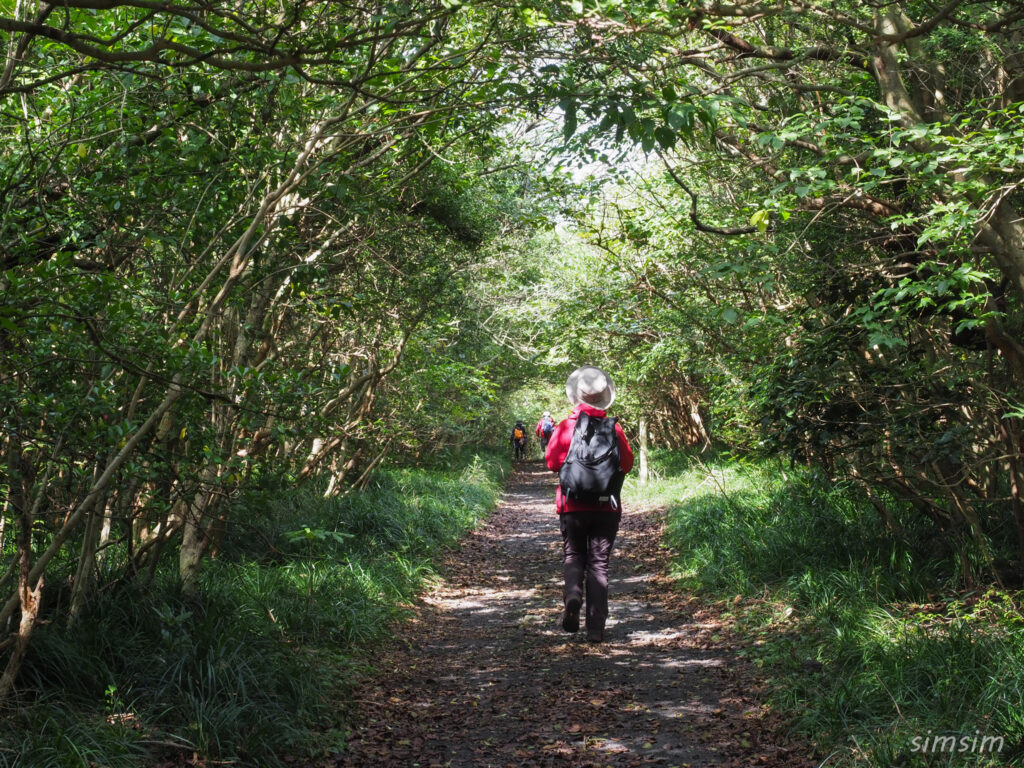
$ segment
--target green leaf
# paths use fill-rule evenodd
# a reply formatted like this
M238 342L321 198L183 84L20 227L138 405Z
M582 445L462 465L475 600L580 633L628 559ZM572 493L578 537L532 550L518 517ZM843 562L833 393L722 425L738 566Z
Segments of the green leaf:
M694 117L696 110L692 105L686 104L673 105L665 114L665 119L668 125L674 130L688 135L692 135L694 127Z
M755 226L760 233L764 234L767 230L770 220L770 211L762 209L755 212L750 218L749 222L751 226Z
M675 132L664 126L660 126L654 130L654 136L660 146L664 149L670 149L676 144L678 137Z

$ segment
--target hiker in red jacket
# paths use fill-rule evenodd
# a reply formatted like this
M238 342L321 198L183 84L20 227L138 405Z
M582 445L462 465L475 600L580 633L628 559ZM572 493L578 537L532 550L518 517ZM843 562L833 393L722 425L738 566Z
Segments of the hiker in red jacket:
M544 411L541 418L536 427L535 433L539 440L542 453L546 452L547 445L549 442L554 431L555 423L549 411Z
M577 498L571 488L563 492L561 476L556 493L556 505L563 542L564 610L562 620L562 628L568 632L578 632L581 607L586 597L585 621L588 642L601 642L608 613L608 568L610 556L621 518L621 504L618 491L622 477L633 468L633 453L620 425L615 420L613 434L608 423L603 425L607 434L614 435L618 449L617 485L613 482L611 491L595 498ZM586 415L588 434L600 426L615 397L615 388L609 376L602 369L584 365L569 376L566 386L566 394L573 407L571 414L557 425L546 450L545 457L548 468L558 473L566 462L581 413Z

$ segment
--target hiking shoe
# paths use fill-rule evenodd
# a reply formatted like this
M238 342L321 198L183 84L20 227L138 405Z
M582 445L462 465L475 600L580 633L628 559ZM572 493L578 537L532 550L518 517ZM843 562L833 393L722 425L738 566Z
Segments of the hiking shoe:
M579 615L582 602L580 598L573 597L569 599L566 604L562 620L562 627L565 632L577 632L579 629Z
M603 643L603 629L592 629L587 629L587 641L591 643Z

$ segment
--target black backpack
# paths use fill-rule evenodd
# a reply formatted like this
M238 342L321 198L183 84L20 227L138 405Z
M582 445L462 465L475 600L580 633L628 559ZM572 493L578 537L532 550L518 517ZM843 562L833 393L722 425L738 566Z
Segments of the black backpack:
M619 443L615 428L617 419L613 417L600 418L591 416L581 410L577 420L566 459L559 472L559 483L564 497L583 501L606 502L619 495L625 475L620 469L620 456Z

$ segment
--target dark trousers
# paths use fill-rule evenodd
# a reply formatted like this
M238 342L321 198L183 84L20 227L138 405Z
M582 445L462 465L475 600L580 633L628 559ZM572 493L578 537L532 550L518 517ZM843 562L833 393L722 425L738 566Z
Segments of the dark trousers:
M585 622L588 629L603 630L608 614L608 574L609 560L621 517L621 511L607 512L593 511L565 513L559 515L563 546L564 602L574 597L585 600Z

